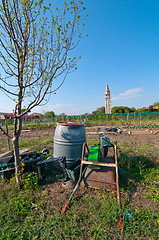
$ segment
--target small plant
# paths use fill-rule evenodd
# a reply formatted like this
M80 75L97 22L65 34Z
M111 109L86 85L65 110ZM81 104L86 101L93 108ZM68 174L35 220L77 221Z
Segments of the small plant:
M25 189L34 190L38 188L38 178L36 173L29 173L31 174L23 175L22 181L23 183L23 188Z

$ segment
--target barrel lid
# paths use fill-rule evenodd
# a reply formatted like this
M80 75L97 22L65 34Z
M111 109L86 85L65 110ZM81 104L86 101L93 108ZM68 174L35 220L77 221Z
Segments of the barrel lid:
M83 126L84 124L83 123L71 122L58 122L57 125L70 126Z

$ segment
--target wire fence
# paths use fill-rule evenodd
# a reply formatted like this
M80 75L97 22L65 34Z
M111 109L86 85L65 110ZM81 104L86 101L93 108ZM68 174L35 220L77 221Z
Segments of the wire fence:
M82 122L86 123L91 122L96 122L100 123L112 121L128 121L126 122L133 121L139 121L140 125L143 121L147 121L156 120L158 123L159 121L159 112L135 112L131 113L123 113L113 114L109 114L83 115L63 116L57 116L54 118L47 118L43 117L39 118L27 118L27 117L23 119L23 124L45 123L49 123L54 122L54 123L59 122L66 122L64 121L71 122ZM0 123L1 125L5 124L5 121L7 121L7 124L13 124L14 120L12 119L0 119Z

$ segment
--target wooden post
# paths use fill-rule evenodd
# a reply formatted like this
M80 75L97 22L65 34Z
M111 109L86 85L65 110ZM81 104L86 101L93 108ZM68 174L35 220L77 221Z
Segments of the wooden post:
M5 121L6 130L7 136L8 134L8 127L6 119ZM10 152L10 141L8 137L8 146Z
M129 119L129 111L127 114L127 122Z
M116 180L117 194L118 206L121 208L120 194L119 183L119 176L118 169L117 154L117 146L115 143L114 147L115 159L116 169L115 167L116 171Z

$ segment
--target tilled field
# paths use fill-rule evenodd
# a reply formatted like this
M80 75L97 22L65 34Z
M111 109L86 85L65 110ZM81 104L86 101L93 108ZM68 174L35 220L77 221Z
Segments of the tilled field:
M156 162L159 162L159 134L157 129L153 130L156 134L150 133L144 134L147 132L144 130L131 130L132 135L131 133L129 136L129 132L128 130L120 134L119 132L119 134L112 132L107 133L103 132L111 139L109 140L113 142L117 141L118 146L120 150L127 151L130 153L137 154L141 154L145 156L151 156L152 160ZM47 140L48 137L49 141L47 143L47 145L39 144L39 149L42 149L41 150L45 147L49 148L52 152L53 145L53 141L54 133L55 129L47 129L39 130L35 129L37 130L22 130L21 134L20 139L23 143L28 142L33 140L39 142L43 139ZM97 131L97 127L86 127L86 133L87 141L91 143L90 141L99 141L99 136L101 133ZM0 153L4 153L4 152L8 151L7 138L0 130ZM12 136L12 130L8 133Z

